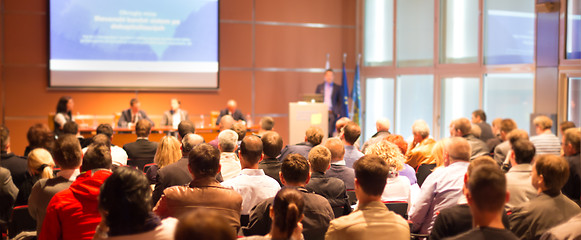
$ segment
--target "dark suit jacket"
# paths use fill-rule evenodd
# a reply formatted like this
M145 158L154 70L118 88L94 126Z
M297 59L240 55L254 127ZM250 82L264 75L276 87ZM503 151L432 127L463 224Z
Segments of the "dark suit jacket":
M326 198L329 202L332 208L336 208L343 207L343 215L347 215L351 212L351 208L346 194L346 190L345 185L342 180L334 177L328 177L323 174L325 173L316 172L312 172L310 181L305 186L306 190L312 191ZM340 217L336 215L335 217Z
M307 142L304 142L293 145L288 145L282 150L280 155L277 159L282 162L286 157L290 154L296 153L301 155L308 159L308 154L310 150L314 147L313 145Z
M158 143L156 142L152 142L146 139L139 139L134 142L128 143L123 146L123 148L126 152L128 156L128 158L133 160L136 159L150 159L153 161L158 145Z
M173 126L173 110L171 110L164 112L164 116L163 114L161 125L164 126ZM188 112L184 110L180 109L179 108L180 117L180 121L182 121L189 120Z
M131 109L127 109L122 112L121 116L118 121L118 127L127 127L130 122L132 121L132 118ZM144 119L148 120L154 127L154 123L147 115L144 110L139 110L137 114L140 116L139 119Z
M570 168L570 174L567 182L562 189L562 193L569 198L577 203L579 203L581 196L581 156L579 153L573 156L566 156L565 158L569 164Z
M346 116L347 113L344 110L344 100L342 90L342 86L335 83L333 85L332 95L331 93L332 110L335 115L336 119L340 118L341 117ZM317 94L323 94L323 96L325 91L324 84L326 83L322 83L317 86L316 91ZM331 129L331 126L328 127Z
M437 240L458 235L464 232L466 232L473 228L472 221L472 215L469 206L466 204L461 204L441 210L437 217L429 237L430 240ZM506 229L509 229L509 223L507 215L504 211L501 219Z
M11 174L13 182L19 189L26 179L26 175L28 171L27 159L19 156L17 156L12 153L1 152L0 166L5 168L9 170Z
M324 176L330 177L334 177L340 179L344 182L346 189L350 190L354 190L354 177L355 179L354 169L348 167L344 165L340 165L332 164L329 170L328 169Z
M233 119L237 121L240 120L246 121L245 117L244 116L241 112L240 110L236 109L234 113L232 115ZM218 125L222 116L228 115L228 109L226 108L227 109L222 109L220 112L220 114L216 121L216 125Z
M277 181L281 186L282 187L283 186L280 180L280 176L279 173L281 168L282 162L275 158L270 158L268 157L259 162L258 168L263 170L266 175L271 177Z
M0 167L0 221L8 222L9 218L9 213L11 210L18 194L19 190L14 184L11 177L10 171L5 168Z

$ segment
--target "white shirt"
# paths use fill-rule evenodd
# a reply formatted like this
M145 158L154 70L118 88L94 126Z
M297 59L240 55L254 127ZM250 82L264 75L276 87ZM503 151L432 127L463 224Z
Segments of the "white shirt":
M394 178L388 178L387 183L384 189L383 193L381 197L381 201L385 202L402 201L407 202L410 206L411 197L410 188L411 184L408 178L404 176L398 176Z
M221 169L221 173L224 180L225 181L235 177L239 175L241 168L240 162L238 158L235 153L231 152L222 152L221 155L220 161Z
M178 128L179 124L181 121L181 111L179 108L177 111L176 110L172 116L172 120L173 128Z
M251 209L259 203L267 199L275 196L280 189L280 186L276 180L266 175L262 169L242 169L239 175L221 183L223 186L232 188L240 194L243 197L241 215L249 215Z
M112 164L117 166L126 165L127 165L127 162L128 156L124 149L120 147L112 145L111 148ZM82 149L83 155L86 153L87 149L87 147L86 147Z
M174 240L174 233L178 222L177 218L169 217L162 220L160 225L153 230L146 232L136 234L116 236L112 237L103 236L99 233L101 232L98 226L97 231L94 236L93 240L103 240L107 239L112 240L123 240L146 239L169 240Z

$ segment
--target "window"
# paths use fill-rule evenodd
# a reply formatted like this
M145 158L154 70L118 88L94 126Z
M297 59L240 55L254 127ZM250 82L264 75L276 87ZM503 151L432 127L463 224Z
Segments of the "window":
M534 74L530 73L509 73L505 74L486 74L484 78L483 101L483 106L490 123L494 118L510 118L517 122L518 128L528 130L530 123L530 115L533 111L533 94Z
M535 15L534 13L535 1L525 0L486 0L484 8L484 64L528 64L533 63L534 55L534 41Z
M403 76L398 76L396 86L396 114L395 129L394 133L402 135L406 139L412 135L411 126L415 120L422 119L426 121L432 130L433 114L433 89L434 85L433 80L433 75L401 75Z
M375 121L381 118L388 118L393 125L394 101L394 78L368 78L366 81L366 88L365 101L366 105L365 124L365 130L363 139L367 140L376 132Z
M440 29L440 63L474 63L478 62L478 55L479 5L479 1L469 0L441 0L441 17L442 19Z
M396 58L397 66L401 67L422 66L433 66L434 50L434 2L423 0L404 0L397 2L397 18L396 41Z
M365 8L364 47L364 62L365 66L379 66L392 65L393 59L393 0L367 0L365 3Z
M441 86L441 113L440 124L440 138L447 137L450 135L448 129L449 124L455 119L466 117L470 118L472 112L479 108L480 78L443 78Z
M567 36L565 47L566 45L566 59L581 59L581 0L568 0L567 3L567 22L566 24L567 28L566 32Z
M568 120L574 122L576 126L581 126L581 78L569 78L568 88L568 92L567 111Z

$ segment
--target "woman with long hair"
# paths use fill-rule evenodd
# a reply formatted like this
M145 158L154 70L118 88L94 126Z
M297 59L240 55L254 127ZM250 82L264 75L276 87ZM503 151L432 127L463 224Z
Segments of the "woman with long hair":
M147 171L146 175L151 184L156 183L156 179L157 171L162 168L177 161L182 158L182 152L180 148L181 146L180 142L175 137L171 136L164 136L160 141L157 148L156 153L154 157L154 162L156 165L150 167Z
M273 204L270 209L270 218L273 219L270 232L264 236L255 236L243 238L244 239L258 240L261 239L289 239L296 240L303 239L302 232L303 229L301 221L303 218L304 200L302 194L298 190L291 188L283 188L274 197Z
M28 201L32 188L37 181L41 179L49 179L53 177L53 169L55 165L52 156L50 152L43 148L36 148L30 152L27 159L28 165L28 171L26 175L25 179L21 186L19 186L19 193L15 205L27 205Z
M62 96L59 100L56 107L56 113L54 117L54 131L57 136L61 133L63 128L66 123L73 120L72 117L72 111L74 107L74 103L72 97L68 96Z

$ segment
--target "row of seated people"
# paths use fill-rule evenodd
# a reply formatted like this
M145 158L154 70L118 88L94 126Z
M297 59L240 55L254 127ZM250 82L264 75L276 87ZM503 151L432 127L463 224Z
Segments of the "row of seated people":
M253 182L248 180L253 178L244 179L244 176L264 175L261 171L251 171L259 166L265 161L260 161L264 152L265 157L274 160L282 147L282 141L278 135L274 131L270 136L267 132L259 141L256 137L250 137L244 138L240 145L240 159L237 159L234 153L238 140L238 134L229 130L223 130L218 138L219 143L218 147L221 151L219 161L221 168L216 174L213 179L220 175L227 175L232 177L225 177L225 181L222 186L226 186L231 187L243 196L241 204L242 210L246 209L250 209L250 222L243 232L253 234L254 229L263 229L257 234L266 234L268 231L270 217L268 213L269 205L268 201L259 202L257 206L255 202L249 202L245 199L252 199L249 201L257 201L253 198L258 198L257 194L248 196L248 192L255 193L247 189L262 185L257 184L244 186L244 183ZM320 129L312 128L307 131L306 141L309 144L300 144L296 146L288 146L285 149L286 152L298 149L299 153L303 151L305 162L308 157L310 163L306 163L306 174L311 176L315 179L320 178L325 178L325 170L329 168L333 169L333 165L338 166L344 166L343 169L349 169L353 172L351 168L346 167L347 161L343 159L345 151L340 141L346 142L345 138L349 138L349 132L351 127L359 131L354 139L359 137L360 130L356 124L349 123L343 128L344 132L340 139L330 139L324 146L312 147L305 155L304 150L304 145L311 145L315 146L321 144L322 132ZM169 195L165 194L164 188L174 185L186 184L191 181L190 187L197 187L191 179L196 179L195 174L193 178L188 172L191 171L191 159L184 157L180 161L161 168L157 175L156 184L153 200L157 202L156 195L156 190L162 200L171 195L173 191L169 191ZM364 151L366 154L379 156L390 167L388 172L387 187L382 189L382 193L380 196L384 195L385 191L392 189L393 184L390 185L389 178L401 177L397 175L404 172L401 166L405 164L401 163L406 161L401 152L401 148L383 139L370 145L369 150ZM433 171L437 174L432 174L425 180L429 183L439 183L439 180L432 180L443 176L450 177L463 178L464 174L462 170L464 164L454 164L457 162L461 163L461 161L468 162L473 156L470 146L464 149L469 151L462 153L466 156L465 159L455 159L454 157L462 156L462 154L452 154L450 148L456 145L454 142L459 140L455 138L444 144L444 166L445 167ZM450 189L446 189L445 184L438 189L430 189L435 186L437 188L438 186L434 184L426 184L432 187L423 187L418 200L413 200L408 193L407 203L415 203L410 211L413 222L412 229L417 226L422 230L424 225L431 225L431 219L435 217L434 212L431 213L432 217L427 214L417 221L413 219L423 214L415 214L418 208L417 212L421 212L422 206L419 202L423 200L431 200L422 202L428 209L434 208L432 200L437 201L438 197L425 197L426 193L432 194L436 194L438 190L444 190L449 193ZM337 202L345 204L346 197L344 193L348 187L337 187L337 185L341 186L341 182L330 184L327 185L331 188L320 188L323 184L315 184L313 191L318 194L327 198L325 203L329 206L331 211L327 211L330 220L337 215L347 214L351 208L343 208L346 212L337 214L333 212L333 208L338 206ZM309 230L312 230L312 226L308 224L309 217L305 216L303 223L306 226L303 232L308 239L314 239L321 238L325 234L327 227L316 226L318 230L312 236ZM191 147L199 143L194 143L187 147L190 137L186 136L182 140L182 147L185 156L192 151ZM255 148L254 154L250 154L247 159L253 159L248 163L243 156L248 155L250 150L246 149L245 141L248 141L248 148L252 149L255 146L261 144L262 149L258 155ZM275 151L270 152L266 149L273 143L268 143L271 135L278 136L276 143L280 142L275 149ZM190 169L182 178L190 178L184 183L172 184L172 180L178 180L180 174L175 174L181 172L185 172L189 165ZM281 183L287 186L293 186L294 181L287 185L285 183L284 172L282 168L278 171L270 171L278 173L280 171L279 179ZM343 180L344 186L348 185L348 182L354 182L355 176L346 176L343 172L339 177L348 180ZM325 220L321 221L321 217L326 215L318 213L315 217L315 224L329 222ZM276 191L269 190L269 187L258 187L266 192L270 192L264 195L273 196ZM310 177L301 181L306 191L309 191L308 184ZM448 203L456 201L455 197L447 196L439 200L446 200ZM285 157L282 162L278 161L282 167L287 159L294 159L289 157ZM325 180L321 183L327 183L332 182L331 180ZM571 139L569 142L563 146L571 146ZM292 155L289 152L289 156L297 157L302 155ZM231 220L238 221L238 218L234 216ZM408 188L413 184L409 179ZM571 148L564 152L572 153ZM198 205L199 203L192 202L191 205ZM185 188L183 191L177 190L178 193L185 192ZM266 171L263 171L268 173L267 168L262 164ZM238 173L233 175L230 173L238 171ZM349 141L351 146L354 144L353 141ZM333 189L339 189L342 191L333 191ZM296 177L296 173L289 176ZM102 137L105 142L108 138ZM401 191L393 191L396 193L401 193ZM180 210L176 214L184 212ZM446 169L449 174L444 173ZM181 162L182 167L177 163ZM169 206L176 206L170 203ZM236 168L236 163L240 166ZM242 213L244 216L244 212L239 212L238 214ZM457 180L454 184L458 185ZM255 158L259 155L261 158ZM275 177L274 174L268 174ZM579 152L577 148L577 156ZM183 163L185 158L185 166ZM456 191L455 195L459 195ZM422 222L430 222L426 224ZM395 171L401 169L399 172ZM165 172L169 174L162 174ZM158 206L163 203L162 201ZM469 141L464 141L468 143ZM173 165L174 167L169 167ZM239 170L245 168L241 171Z

